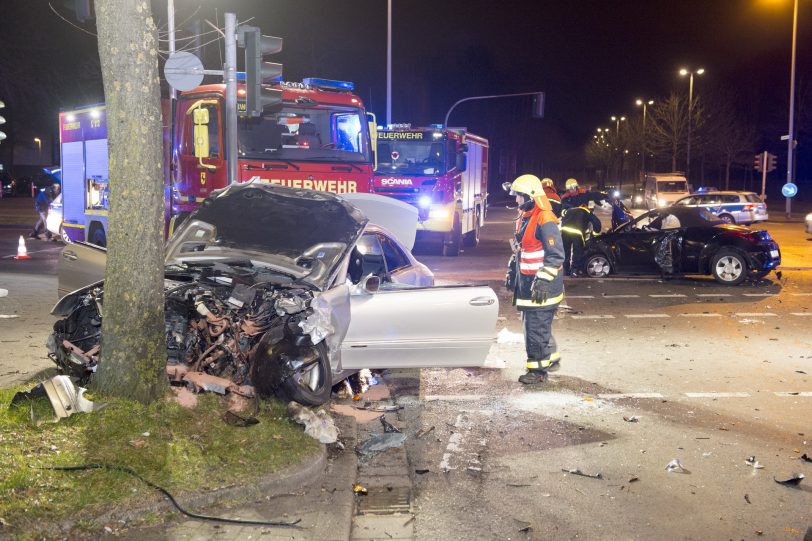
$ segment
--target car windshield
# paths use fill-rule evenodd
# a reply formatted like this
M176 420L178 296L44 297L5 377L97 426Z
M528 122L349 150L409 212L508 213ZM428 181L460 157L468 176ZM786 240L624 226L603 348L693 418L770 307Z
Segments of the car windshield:
M664 230L688 227L710 227L722 222L707 209L699 207L677 207L672 210L666 209L659 209L651 211L642 215L631 223L622 225L617 228L618 231L649 231Z
M379 139L378 146L378 173L388 175L395 174L420 176L421 175L434 175L446 172L448 168L447 160L446 143L441 140L437 141Z
M657 188L659 192L687 192L687 181L659 181L657 184Z
M360 109L347 107L329 106L310 107L284 106L279 111L265 113L261 118L241 117L238 122L239 155L246 158L300 161L318 160L363 163L370 161L368 126Z
M750 193L745 195L747 201L751 203L762 203L762 201L759 196L753 193Z

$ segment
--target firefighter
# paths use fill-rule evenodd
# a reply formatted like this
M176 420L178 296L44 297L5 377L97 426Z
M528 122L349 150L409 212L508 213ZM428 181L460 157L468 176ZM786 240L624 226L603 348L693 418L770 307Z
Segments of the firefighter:
M599 233L601 229L600 219L594 215L595 202L591 200L585 204L565 210L561 220L561 231L564 249L564 260L563 267L565 275L576 276L580 267L586 239L593 233Z
M574 178L568 178L565 183L565 193L561 197L562 204L569 198L578 195L586 193L584 189L579 187L578 181Z
M545 178L540 181L544 191L550 203L552 209L559 221L562 214L562 208L561 199L554 186L554 181L550 178Z
M557 221L540 181L536 176L527 174L517 177L510 186L510 194L515 195L520 213L517 221L513 255L510 261L506 281L507 288L513 291L513 303L522 314L527 358L526 365L527 372L518 378L520 383L527 384L542 383L546 378L548 372L559 370L560 358L551 328L553 319L564 292L562 272L563 254L562 240Z

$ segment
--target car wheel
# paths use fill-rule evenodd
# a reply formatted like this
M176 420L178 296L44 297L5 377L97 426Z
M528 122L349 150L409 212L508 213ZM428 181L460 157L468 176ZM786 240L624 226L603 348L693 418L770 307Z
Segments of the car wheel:
M327 348L325 342L321 343L309 349L308 353L312 353L317 356L297 369L288 377L282 383L284 393L289 399L308 406L317 406L326 403L330 397L332 385L332 377Z
M600 278L608 276L612 272L609 260L603 254L596 254L588 258L585 267L585 271L588 276L594 278Z
M106 247L106 235L103 228L97 226L92 232L90 236L89 242L97 246L102 247Z
M718 218L723 222L727 224L736 224L735 220L732 215L728 214L720 214Z
M64 243L69 244L73 242L67 233L64 227L61 226L59 230L60 237Z
M480 220L481 218L479 210L477 209L475 217L474 229L466 234L464 238L464 246L472 248L477 247L480 241L481 231Z
M722 248L713 258L711 264L711 272L715 280L720 283L726 285L738 285L746 279L747 275L747 265L744 257L739 251L726 248Z
M452 231L446 234L443 240L443 255L449 257L455 257L459 255L461 243L462 241L461 226L459 215L455 213Z
M315 406L323 404L329 400L332 386L332 376L326 343L322 342L315 346L298 346L283 342L271 345L261 341L252 362L251 381L261 396L281 395L283 399L292 400L307 406Z

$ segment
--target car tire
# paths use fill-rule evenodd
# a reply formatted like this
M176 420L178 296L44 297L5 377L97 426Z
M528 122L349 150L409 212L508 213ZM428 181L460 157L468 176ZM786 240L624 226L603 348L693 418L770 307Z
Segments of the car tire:
M459 255L462 240L461 225L459 215L455 213L452 230L444 236L442 250L443 256L450 257L455 257Z
M738 250L730 248L721 248L713 257L711 261L711 274L718 283L725 285L737 285L743 282L748 276L748 269L745 256Z
M65 229L63 226L60 226L59 233L59 235L62 241L66 244L71 244L72 242L71 238L70 238Z
M101 227L97 227L91 231L89 242L100 247L106 247L106 235L104 229Z
M607 276L612 273L611 264L606 256L602 254L593 254L587 258L586 263L584 267L584 271L587 276L591 278L602 278Z
M305 371L293 373L282 382L282 391L286 398L307 406L319 406L327 402L331 396L332 382L332 374L329 359L328 350L326 345L323 341L312 348L318 356L317 360L310 364Z
M736 222L732 215L728 214L724 213L726 214L720 214L718 217L721 221L727 224L736 224Z
M481 217L479 209L476 210L475 218L474 229L465 235L463 241L465 246L470 248L474 248L479 245L481 233L481 228L480 223Z

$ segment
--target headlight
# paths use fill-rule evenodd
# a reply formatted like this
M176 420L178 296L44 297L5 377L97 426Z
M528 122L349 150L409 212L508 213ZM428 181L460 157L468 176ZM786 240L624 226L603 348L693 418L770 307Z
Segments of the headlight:
M431 196L427 195L423 195L418 198L418 206L421 208L429 208L431 205L432 200Z
M444 208L432 208L429 213L429 219L440 219L449 218L450 214L449 210Z
M658 199L658 206L660 207L664 207L668 205L668 203L666 200L662 199Z
M616 190L616 191L613 192L612 195L614 198L619 198L620 196L620 192Z
M643 201L643 197L641 195L637 195L636 197L635 195L635 202L637 203L641 203Z

